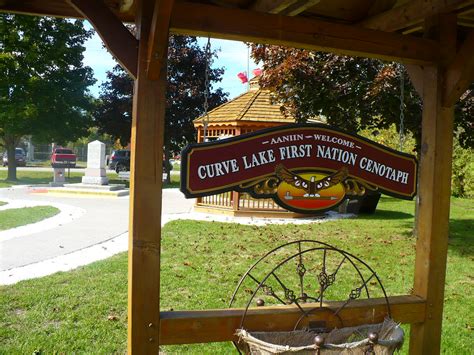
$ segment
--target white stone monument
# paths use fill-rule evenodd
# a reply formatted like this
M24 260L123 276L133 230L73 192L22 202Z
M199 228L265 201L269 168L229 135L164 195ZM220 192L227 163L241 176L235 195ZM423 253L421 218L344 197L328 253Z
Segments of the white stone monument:
M108 179L106 175L105 162L105 144L97 140L88 144L87 159L87 167L85 172L85 176L82 177L82 184L99 185L108 185Z

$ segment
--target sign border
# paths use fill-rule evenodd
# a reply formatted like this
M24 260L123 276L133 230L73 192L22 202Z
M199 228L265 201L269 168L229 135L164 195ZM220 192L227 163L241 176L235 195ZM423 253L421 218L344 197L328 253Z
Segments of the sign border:
M411 160L414 164L413 194L408 195L402 194L377 186L379 191L387 195L398 198L408 200L412 200L417 193L418 160L415 156L404 152L401 152L356 134L350 133L341 129L329 125L318 123L303 123L299 124L292 124L273 127L239 135L225 139L225 141L217 141L189 144L181 151L180 191L184 194L186 198L193 198L219 194L230 191L246 192L255 197L248 189L239 188L239 185L231 184L215 190L209 189L197 192L193 192L188 189L188 180L190 175L188 170L188 159L192 154L192 150L197 147L203 149L219 144L221 145L227 145L261 136L275 132L282 132L289 129L317 128L336 132L362 141L388 153ZM289 169L294 172L317 171L324 173L331 173L336 170L314 167L299 167L296 169ZM270 177L274 175L273 173L267 174L240 182L240 184ZM374 184L359 177L348 175L369 184ZM272 194L258 196L261 198L273 198Z

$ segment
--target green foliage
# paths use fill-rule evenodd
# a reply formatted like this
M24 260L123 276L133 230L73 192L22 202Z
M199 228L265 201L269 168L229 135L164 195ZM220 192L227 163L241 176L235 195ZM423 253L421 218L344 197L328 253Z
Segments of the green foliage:
M395 124L392 124L389 128L385 129L364 129L358 132L358 134L373 141L398 151L400 151L400 136ZM402 151L409 154L414 154L416 147L416 143L412 133L408 131L409 132L404 132L403 148L401 150Z
M191 121L202 114L204 101L206 60L205 51L199 46L195 37L170 35L168 54L168 73L165 122L165 149L172 153L178 153L187 143L195 141L195 129ZM122 145L126 146L130 141L132 114L133 81L120 66L115 66L113 71L107 73L107 81L103 83L99 101L94 114L94 119L101 132L110 134L114 139L119 139ZM211 86L209 96L209 110L223 103L228 95L219 88L213 90ZM220 68L211 68L209 75L210 84L221 82L224 69ZM211 61L218 56L215 51L212 55Z
M93 116L100 133L107 134L113 137L113 139L119 140L122 146L126 146L130 141L132 117L132 107L133 79L129 76L127 72L117 65L112 70L107 72L107 81L101 85L101 91L99 100L97 101Z
M199 46L195 37L171 35L169 39L167 76L164 143L164 160L168 163L173 154L179 153L185 145L196 140L196 133L192 121L203 113L205 85L205 74L207 62L205 51ZM98 104L94 114L97 125L102 133L107 133L119 141L125 147L130 141L132 118L132 107L133 81L120 66L116 66L113 71L107 73L107 80L102 86L102 90ZM226 100L227 95L221 88L213 89L211 84L222 81L223 68L211 68L209 72L209 81L210 85L208 102L209 110L221 104ZM167 177L167 183L171 184L170 170L166 169ZM209 59L212 66L212 60L218 55L214 51ZM165 167L169 168L171 164L165 163Z
M0 21L0 143L7 147L8 152L12 152L22 136L34 134L36 139L46 142L55 141L59 143L76 139L84 134L90 122L87 112L91 109L91 99L87 88L94 83L92 69L84 66L82 62L85 42L91 35L90 31L85 30L81 21L70 21L65 19L1 14ZM14 164L9 164L9 168L15 169Z
M283 105L283 111L289 113L301 121L321 115L327 118L328 123L354 133L364 129L381 129L388 128L394 124L400 126L400 88L401 74L404 79L404 100L403 111L405 115L404 127L412 133L418 144L421 138L421 117L422 101L413 87L405 70L399 64L383 62L379 60L364 58L343 56L320 52L265 45L253 45L252 54L256 61L262 61L264 72L260 79L260 86L273 90L275 94L275 100ZM460 142L463 147L474 147L474 82L456 105L455 130L460 132Z
M454 196L474 198L474 149L470 148L466 149L462 148L458 139L454 139L453 156L452 179L452 193Z
M452 196L461 197L474 198L474 150L471 148L462 148L459 142L459 135L454 137L452 177ZM396 150L400 150L400 145L399 134L396 130L396 126L393 125L387 129L367 129L361 130L358 134L378 143ZM402 152L412 154L416 154L416 143L410 131L406 133Z
M172 221L163 228L161 263L161 307L162 311L219 308L227 308L231 295L241 274L265 252L285 242L301 239L314 239L331 244L350 252L366 261L377 273L390 295L409 293L413 283L415 248L416 241L411 235L414 218L414 202L382 197L377 212L373 215L318 224L251 226L210 222L188 221ZM68 272L61 272L47 277L21 282L15 285L0 287L0 354L27 354L37 350L43 353L84 353L97 354L126 352L127 320L127 253ZM453 198L451 204L450 231L442 342L442 354L470 354L473 347L472 329L474 288L472 279L474 244L472 232L474 200ZM230 342L163 347L166 354L233 354L235 350ZM408 354L407 338L401 354Z

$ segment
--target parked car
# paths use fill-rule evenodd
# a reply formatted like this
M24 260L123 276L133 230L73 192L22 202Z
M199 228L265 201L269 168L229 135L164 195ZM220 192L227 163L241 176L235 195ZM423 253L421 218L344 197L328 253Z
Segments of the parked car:
M75 154L72 150L73 149L59 147L54 149L52 154L51 157L51 164L53 168L56 167L69 167L73 168L76 166L76 162L77 158Z
M108 165L110 170L114 170L117 173L124 171L129 171L130 169L130 150L124 150L114 150L109 159L109 165ZM173 167L170 163L170 172L173 168ZM163 165L163 173L165 173L165 169Z
M109 169L114 170L118 173L121 171L129 171L130 169L130 150L126 150L125 149L121 150L114 150L109 158Z
M16 166L26 166L26 155L23 149L21 148L15 148L15 156ZM2 160L3 167L4 167L8 165L8 156L7 152L4 152Z

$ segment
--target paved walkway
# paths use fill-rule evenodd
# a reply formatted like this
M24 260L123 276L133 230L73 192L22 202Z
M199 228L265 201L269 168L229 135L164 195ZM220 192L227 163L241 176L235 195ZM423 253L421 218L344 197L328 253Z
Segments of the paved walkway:
M35 224L23 227L23 233L12 238L11 234L14 230L0 232L0 246L1 250L0 271L26 265L72 252L113 238L128 231L128 199L120 198L92 198L49 195L44 188L13 188L0 190L0 200L10 201L14 200L26 201L31 205L52 205L60 208L63 204L69 210L79 211L74 215L68 217L72 218L62 220L57 218L57 223L46 230Z
M46 193L46 188L19 187L0 189L0 201L10 202L0 209L15 208L38 205L51 205L60 209L61 213L56 216L40 222L0 232L0 284L11 284L23 280L47 275L60 271L65 271L103 259L128 249L128 226L129 196L116 198L112 197L97 197L70 195L54 195ZM246 224L263 225L271 223L289 223L287 219L267 219L243 217L238 218L222 215L213 215L193 212L194 199L186 200L178 189L164 189L163 197L162 226L171 220L184 219L241 223ZM312 218L291 220L291 223L308 223L321 222L341 216L334 213L318 219Z

